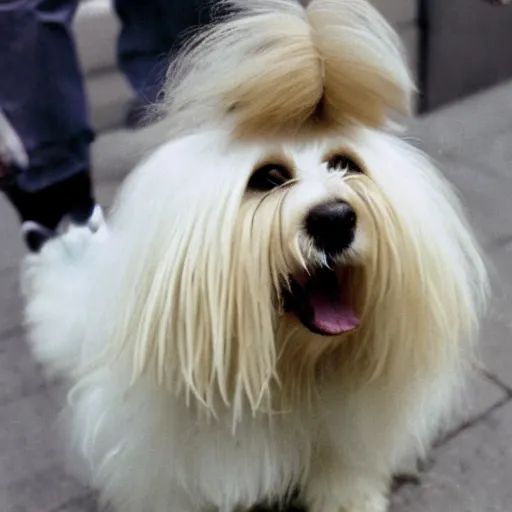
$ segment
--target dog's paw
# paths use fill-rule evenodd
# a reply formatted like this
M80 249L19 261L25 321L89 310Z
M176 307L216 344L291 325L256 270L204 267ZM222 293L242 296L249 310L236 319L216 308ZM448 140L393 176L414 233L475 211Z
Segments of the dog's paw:
M387 493L387 486L380 481L359 476L356 477L345 475L335 480L328 478L322 481L318 478L308 486L304 499L307 505L309 512L387 512L389 504Z

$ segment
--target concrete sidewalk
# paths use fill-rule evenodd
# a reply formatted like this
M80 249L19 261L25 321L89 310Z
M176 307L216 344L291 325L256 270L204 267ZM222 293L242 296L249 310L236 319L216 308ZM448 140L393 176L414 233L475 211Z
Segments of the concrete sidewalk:
M445 439L441 440L433 451L431 463L422 475L420 485L405 484L393 496L393 512L508 512L512 510L512 149L512 82L410 123L412 136L422 140L420 145L438 160L449 178L460 190L491 264L494 287L494 303L482 334L482 366L472 377L470 399L465 414ZM58 384L45 381L30 355L23 337L18 288L18 264L23 253L15 216L2 198L0 202L0 512L91 512L97 510L93 494L65 471L63 443L56 425L60 399ZM154 140L156 131L154 127L138 133L119 132L103 135L95 144L95 170L99 199L105 206L109 205L121 179Z

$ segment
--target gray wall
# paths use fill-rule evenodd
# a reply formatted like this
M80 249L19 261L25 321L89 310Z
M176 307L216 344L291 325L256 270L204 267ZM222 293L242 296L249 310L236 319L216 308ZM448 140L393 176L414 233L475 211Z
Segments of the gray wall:
M423 94L420 107L422 111L430 110L495 84L512 76L512 5L501 6L493 5L485 0L421 0L420 29L422 40L420 47L420 64Z

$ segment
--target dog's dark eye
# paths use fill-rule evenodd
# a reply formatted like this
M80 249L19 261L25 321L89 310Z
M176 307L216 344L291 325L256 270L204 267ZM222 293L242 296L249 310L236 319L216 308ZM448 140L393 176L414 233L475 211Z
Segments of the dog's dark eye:
M268 191L281 185L292 179L291 173L287 167L281 164L265 164L254 171L249 181L248 186L249 189L261 191Z
M353 159L348 156L344 155L333 155L327 162L327 169L332 172L336 171L354 174L358 174L363 173L362 169Z

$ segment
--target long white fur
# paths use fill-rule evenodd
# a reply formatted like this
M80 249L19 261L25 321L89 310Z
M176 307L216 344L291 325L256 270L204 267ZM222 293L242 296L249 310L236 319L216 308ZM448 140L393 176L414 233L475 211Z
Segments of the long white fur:
M283 499L298 485L301 499L313 512L385 512L390 478L413 458L424 454L436 433L451 419L486 298L486 273L456 196L427 157L383 129L387 108L403 106L411 86L396 38L382 18L364 0L314 0L306 11L291 0L258 0L187 50L169 89L168 104L175 126L171 139L137 168L123 186L110 219L110 234L106 240L74 231L48 244L27 262L27 317L34 353L47 367L68 377L73 388L70 399L75 445L88 466L91 483L120 511L199 512L213 507L230 512L265 500ZM287 275L311 271L323 259L301 226L311 207L334 198L349 201L359 217L356 238L339 271L345 273L362 322L358 331L327 339L311 333L280 308L280 290ZM255 166L277 158L294 171L294 182L264 195L245 189ZM354 155L365 170L362 176L327 173L325 157L340 152Z

